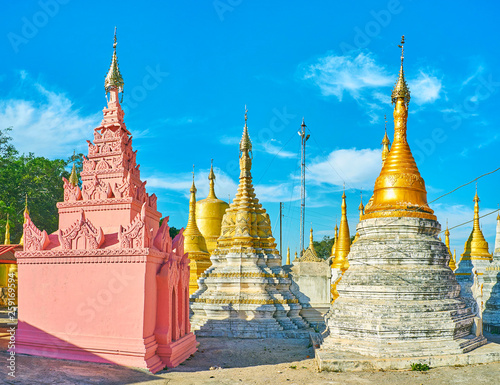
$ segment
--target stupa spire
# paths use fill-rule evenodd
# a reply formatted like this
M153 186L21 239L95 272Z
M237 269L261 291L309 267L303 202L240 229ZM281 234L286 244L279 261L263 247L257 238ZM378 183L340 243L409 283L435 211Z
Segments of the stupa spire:
M313 230L311 226L310 232L309 246L309 250L310 248L314 253L315 251L313 240Z
M5 238L4 243L5 245L9 245L11 244L10 237L10 227L9 218L9 214L7 214L7 218L5 230Z
M106 94L110 93L111 91L115 90L117 94L123 92L124 81L120 72L118 62L116 51L117 42L116 27L115 28L114 35L113 52L111 64L105 79L105 88Z
M331 257L335 257L336 255L336 250L338 238L338 229L337 220L336 223L334 230L334 242L332 246L331 253Z
M382 161L384 162L386 159L390 151L390 147L391 143L388 137L387 132L387 120L386 115L384 115L385 127L385 132L383 140L381 144L382 144Z
M360 205L358 207L360 220L361 220L363 215L364 215L364 208L362 196L362 192L360 192Z
M29 218L29 213L27 197L27 192L25 195L25 206L23 214L24 220L23 224L23 228L27 221L28 216ZM24 230L23 233L19 242L20 245L24 245Z
M392 102L395 106L394 111L394 137L392 147L383 164L381 172L375 183L373 198L366 208L364 218L385 217L416 217L437 220L427 203L427 195L424 181L419 172L407 141L407 129L408 107L410 100L410 92L404 78L403 62L404 56L403 43L404 45L404 35L401 42L401 66L398 79L392 93Z
M196 221L196 194L197 190L195 185L194 176L194 165L193 167L193 178L192 185L190 189L189 216L187 225L184 231L184 251L189 253L208 254L205 240L198 228Z
M347 259L350 249L351 243L346 211L346 203L345 186L342 197L341 212L341 219L339 228L338 237L336 244L335 251L335 258L332 264L332 268L339 268L343 271L347 270L349 266Z
M73 161L72 170L68 181L71 185L76 186L78 185L78 176L76 170L75 162L76 152L74 151L73 157Z
M448 253L450 257L449 266L453 271L457 268L454 258L451 252L450 245L450 232L448 228L448 223L447 221L446 228L446 229L444 233L445 235L445 244L447 248Z
M290 257L290 249L291 248L287 247L286 263L286 265L290 265L291 264Z
M480 200L477 193L477 184L476 186L476 192L473 200L474 202L474 209L473 228L471 233L468 239L465 244L464 252L461 256L470 259L475 260L480 259L484 259L491 260L492 256L489 252L488 248L488 244L484 237L483 233L480 227L479 216L479 202Z
M211 161L211 167L210 172L208 177L209 181L209 193L207 197L207 198L212 199L217 199L217 197L215 193L215 181L216 177L213 168L213 158Z

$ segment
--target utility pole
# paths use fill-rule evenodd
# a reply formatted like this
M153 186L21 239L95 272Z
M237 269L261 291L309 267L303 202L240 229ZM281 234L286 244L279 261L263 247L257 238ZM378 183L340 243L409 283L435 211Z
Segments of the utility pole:
M305 153L306 143L310 136L311 135L306 135L305 130L306 126L303 118L302 120L301 129L298 133L301 138L301 201L300 224L300 246L299 255L302 256L304 248L304 233L305 211L305 159L306 155Z
M284 203L282 202L280 202L280 255L283 256L282 251L282 225L283 209Z

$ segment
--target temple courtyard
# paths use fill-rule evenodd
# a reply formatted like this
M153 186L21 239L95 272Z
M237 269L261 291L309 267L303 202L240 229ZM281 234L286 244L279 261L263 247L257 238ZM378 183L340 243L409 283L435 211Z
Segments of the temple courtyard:
M103 385L142 384L154 385L165 384L185 385L192 384L366 384L466 384L472 381L476 384L496 384L500 375L500 362L481 365L456 366L433 368L427 371L412 371L409 366L407 370L389 371L335 372L318 372L314 349L309 339L246 339L208 338L198 337L198 352L182 364L175 368L161 371L153 375L145 370L115 365L52 359L19 354L16 358L17 372L15 379L2 379L1 384L99 384ZM7 321L5 312L0 312L0 360L7 359ZM500 335L486 334L489 344L474 350L474 354L481 354L489 351L493 345L500 344Z

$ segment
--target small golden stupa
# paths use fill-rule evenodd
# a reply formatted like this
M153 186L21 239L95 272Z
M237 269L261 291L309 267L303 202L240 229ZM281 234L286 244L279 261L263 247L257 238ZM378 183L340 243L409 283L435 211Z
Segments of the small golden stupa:
M190 295L195 292L198 288L197 280L204 271L210 267L211 263L205 240L202 234L197 227L196 218L196 189L194 179L194 171L193 173L193 180L190 192L189 214L188 223L184 231L184 252L189 253L190 264L189 262L190 269L189 292Z
M213 159L212 162L210 172L208 177L209 181L209 194L206 198L197 202L196 207L196 219L198 227L205 239L208 252L211 254L216 247L218 239L220 235L222 219L229 204L222 200L218 199L215 193L215 183L216 177L213 168Z
M471 233L468 239L465 244L464 251L461 260L485 260L492 261L492 254L490 254L488 248L488 244L484 237L484 236L480 227L479 218L479 198L477 192L477 186L476 191L474 199L474 211L473 228Z
M403 63L404 57L404 37L400 46L401 50L401 65L398 79L392 92L392 102L395 106L394 113L394 137L392 146L383 163L381 172L375 183L374 192L372 198L365 208L363 219L382 217L415 217L436 220L433 210L428 206L425 183L419 172L407 141L407 129L408 107L410 100L410 92L404 77Z
M351 244L350 237L349 229L346 212L346 200L345 189L342 196L341 213L340 227L339 228L338 237L334 245L335 247L335 258L332 263L331 267L340 269L344 272L349 266L348 262L347 257L349 253Z
M447 248L449 256L450 256L449 266L453 272L456 268L457 268L455 258L454 260L454 255L452 255L450 247L450 232L448 228L448 222L444 233L445 235L445 244Z

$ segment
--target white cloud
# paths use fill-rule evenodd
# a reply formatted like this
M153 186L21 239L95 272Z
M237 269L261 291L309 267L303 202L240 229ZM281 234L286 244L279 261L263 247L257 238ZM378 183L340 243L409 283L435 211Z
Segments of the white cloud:
M307 180L316 184L328 184L338 186L342 186L345 180L346 188L351 188L369 190L373 188L376 177L379 175L381 167L381 150L365 149L341 149L332 151L326 158L322 157L314 159L308 167Z
M232 145L238 145L241 139L240 137L232 136L222 135L219 140L221 144L234 146Z
M97 126L102 116L100 112L89 116L84 116L73 104L65 94L51 91L38 83L34 83L30 88L31 99L15 98L0 101L0 127L14 127L11 133L13 143L20 153L32 152L39 156L44 156L50 158L69 156L74 149L84 152L87 147L84 139L90 136L93 128ZM23 80L29 79L29 75L24 71L20 71Z
M421 69L418 76L414 80L408 81L412 97L416 104L421 105L427 103L432 103L440 97L440 92L442 88L442 81L435 76L427 74Z
M277 157L284 158L296 158L298 154L288 151L284 150L283 147L279 147L272 143L273 142L279 142L274 139L273 138L270 142L266 142L262 144L262 149L263 147L264 151L272 155L276 155Z
M340 102L344 92L348 92L353 98L358 98L361 90L375 88L383 86L387 86L393 82L393 77L389 76L386 70L383 66L377 64L370 53L360 53L355 55L338 56L331 54L321 58L314 64L307 66L303 75L303 79L309 80L319 87L323 95L327 96L332 95L336 96Z

